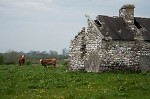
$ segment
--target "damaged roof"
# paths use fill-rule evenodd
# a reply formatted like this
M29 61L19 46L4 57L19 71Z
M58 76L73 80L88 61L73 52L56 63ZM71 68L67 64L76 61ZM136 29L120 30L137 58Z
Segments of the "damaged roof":
M140 28L139 28L144 39L145 40L150 40L150 18L145 18L135 17L135 22L136 22L142 27Z
M101 27L102 26L104 27L100 29L101 32L103 36L110 35L108 36L112 37L113 40L134 40L134 34L136 34L132 31L121 17L111 17L102 15L98 15L97 18L97 20L99 20L101 25L97 25ZM141 18L135 17L135 21L137 22L139 26L139 30L140 30L142 35L145 41L146 40L150 40L150 18Z

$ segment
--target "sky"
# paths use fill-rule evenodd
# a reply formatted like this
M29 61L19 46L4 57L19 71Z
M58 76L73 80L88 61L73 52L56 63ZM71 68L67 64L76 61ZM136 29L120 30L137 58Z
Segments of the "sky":
M82 28L83 27L87 27L87 20L85 16L85 14L89 15L93 20L96 19L96 15L118 16L119 12L119 9L125 4L134 4L135 6L135 16L142 17L146 17L150 18L150 10L149 12L150 6L150 0L0 0L0 52L3 53L8 51L9 50L13 50L18 52L22 51L24 52L28 52L32 50L35 51L47 51L47 52L51 50L58 51L56 52L61 53L62 49L65 48L69 49L69 45L71 40L75 37Z

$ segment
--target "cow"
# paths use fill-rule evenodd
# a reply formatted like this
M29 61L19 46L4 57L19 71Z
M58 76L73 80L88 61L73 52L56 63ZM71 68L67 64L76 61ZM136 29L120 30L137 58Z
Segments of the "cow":
M24 65L25 61L25 56L23 55L21 55L18 60L20 67L22 67Z
M52 66L56 67L56 59L54 58L50 58L52 59L40 59L40 61L42 65L42 66L47 67L47 65L54 65Z

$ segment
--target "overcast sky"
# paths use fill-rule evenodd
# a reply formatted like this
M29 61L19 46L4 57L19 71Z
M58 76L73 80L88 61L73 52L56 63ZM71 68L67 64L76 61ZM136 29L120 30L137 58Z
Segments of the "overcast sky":
M63 48L69 48L70 40L72 40L77 33L81 30L82 27L87 27L87 20L85 16L85 14L87 14L94 20L97 15L99 15L118 16L118 12L121 6L125 4L134 4L136 8L135 9L135 16L146 17L150 17L150 0L0 0L0 52L5 52L9 50L21 51L28 52L32 50L37 51L45 51L54 50L59 52L60 53Z

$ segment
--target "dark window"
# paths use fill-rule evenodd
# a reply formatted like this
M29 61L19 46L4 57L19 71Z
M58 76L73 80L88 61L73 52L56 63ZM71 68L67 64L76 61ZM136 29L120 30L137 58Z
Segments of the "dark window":
M94 20L96 24L100 27L101 27L101 23L97 20Z

